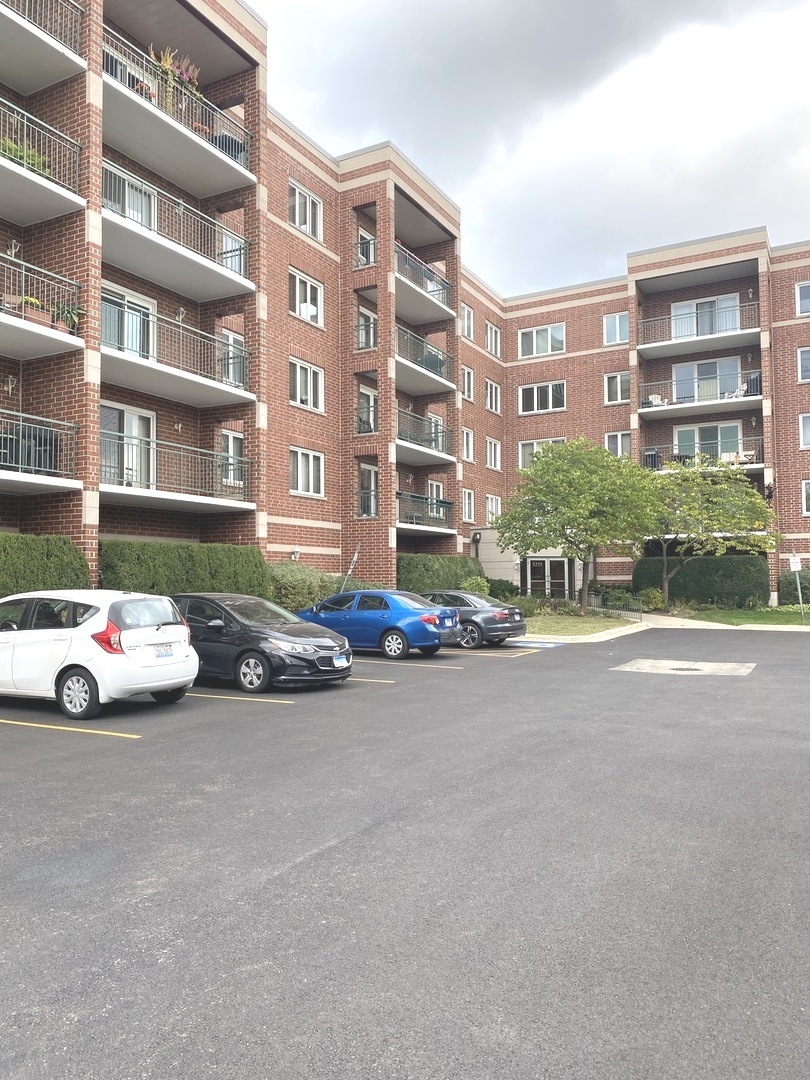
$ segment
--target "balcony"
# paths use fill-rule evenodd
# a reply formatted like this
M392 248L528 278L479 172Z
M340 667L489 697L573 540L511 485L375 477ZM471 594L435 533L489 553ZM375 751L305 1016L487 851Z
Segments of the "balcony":
M397 463L408 464L416 466L431 465L442 465L456 461L452 454L452 430L432 419L398 408L397 413L396 458Z
M172 76L149 56L134 47L109 28L104 27L104 88L103 141L199 198L256 184L250 169L251 134L242 125Z
M397 387L412 396L426 395L449 392L455 390L455 385L452 380L452 361L449 355L426 340L403 327L396 326L396 379Z
M377 490L368 488L357 490L357 516L364 519L373 518L377 518L379 511L379 502Z
M415 325L446 320L456 316L450 307L451 293L449 282L420 260L400 244L396 244L396 316L403 321Z
M742 435L736 440L690 442L687 447L680 443L644 447L642 451L642 463L644 467L656 470L665 470L668 464L677 463L681 465L708 468L718 461L740 467L751 472L762 471L764 467L763 448L763 437Z
M25 360L84 349L84 340L52 325L55 313L79 313L79 284L12 257L0 254L0 354L10 358Z
M84 208L86 202L78 193L80 147L78 143L4 99L0 98L0 217L21 226L25 226L64 215Z
M256 399L248 392L250 352L222 338L204 333L179 321L127 308L102 300L101 370L103 382L126 387L158 397L188 404L196 408L237 404Z
M80 5L72 0L0 0L0 67L3 82L26 96L86 71L87 65L80 55L83 11Z
M736 306L713 308L707 311L702 311L698 300L695 313L672 315L640 320L638 328L638 351L640 356L647 358L687 355L708 350L757 346L760 340L760 320L759 303L754 301Z
M189 446L114 432L101 431L100 502L105 505L121 505L198 514L251 511L256 507L250 500L250 460Z
M78 425L4 409L0 409L0 494L35 495L81 488L81 484L76 478L76 441Z
M738 372L705 376L685 377L678 375L664 381L640 383L639 414L651 418L666 414L667 418L690 416L700 412L725 413L749 412L753 408L760 409L762 397L761 371L757 369Z
M253 292L256 288L247 278L248 242L236 233L189 205L147 184L132 174L105 164L103 170L102 242L104 260L133 274L200 302Z
M397 492L397 529L401 532L419 532L430 531L453 532L452 517L453 504L449 501L431 498L427 496L401 492Z

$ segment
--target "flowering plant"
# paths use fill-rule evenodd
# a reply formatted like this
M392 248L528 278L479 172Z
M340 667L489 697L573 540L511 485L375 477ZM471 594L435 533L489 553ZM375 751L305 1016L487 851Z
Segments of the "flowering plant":
M42 302L37 297L25 295L22 299L23 305L29 307L37 309L41 309L43 306Z
M150 44L150 55L152 59L166 74L168 92L166 96L170 99L175 85L180 85L195 97L202 97L198 87L198 81L200 70L199 66L193 63L188 56L183 56L178 59L178 50L167 47L163 49L159 56L155 54L153 47Z

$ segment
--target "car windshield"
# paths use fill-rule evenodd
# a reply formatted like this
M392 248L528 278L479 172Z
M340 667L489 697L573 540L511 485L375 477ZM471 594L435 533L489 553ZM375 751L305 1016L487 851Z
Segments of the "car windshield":
M413 593L408 592L396 593L396 598L403 606L416 609L420 609L436 607L437 605L423 597Z
M300 621L297 617L290 612L262 598L256 597L245 597L223 601L223 605L239 619L250 624L267 626L296 623Z
M155 596L129 599L113 603L110 608L110 617L114 623L122 629L135 629L166 624L183 623L182 619L177 608L172 600L166 597Z

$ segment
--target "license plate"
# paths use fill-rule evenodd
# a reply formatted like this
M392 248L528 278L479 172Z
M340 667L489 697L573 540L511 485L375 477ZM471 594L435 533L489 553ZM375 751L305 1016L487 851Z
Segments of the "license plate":
M348 659L343 656L336 656L333 658L334 668L344 668L348 666Z
M156 658L171 657L173 654L173 649L171 644L156 644L154 647Z
M447 618L447 616L444 620L444 625L447 627L452 627L453 623L453 619L451 618Z

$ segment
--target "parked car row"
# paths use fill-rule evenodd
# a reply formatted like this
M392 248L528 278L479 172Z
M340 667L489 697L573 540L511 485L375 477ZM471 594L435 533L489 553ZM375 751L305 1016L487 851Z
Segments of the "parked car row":
M58 590L27 593L0 598L0 696L56 699L64 714L75 721L94 718L105 703L147 693L162 704L179 702L198 675L232 681L245 693L259 693L273 686L306 686L344 682L352 674L353 648L377 649L390 659L403 659L414 649L431 656L448 644L473 649L485 643L498 645L527 631L520 609L479 594L450 590L419 594L397 590L363 589L339 593L295 614L259 597L226 593L180 593L171 597L106 590Z

